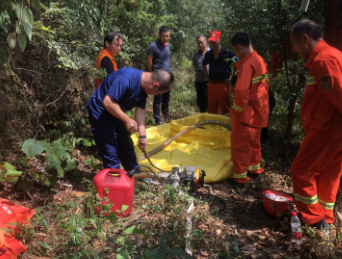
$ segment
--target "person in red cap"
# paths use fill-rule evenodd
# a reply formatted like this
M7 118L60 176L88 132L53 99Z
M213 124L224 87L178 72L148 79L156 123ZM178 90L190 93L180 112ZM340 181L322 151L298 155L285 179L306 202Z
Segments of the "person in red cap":
M234 170L234 175L230 178L237 183L245 184L249 182L249 177L257 177L265 170L260 166L261 160L261 151L260 136L262 128L267 126L269 114L269 83L267 77L267 64L259 54L253 49L250 38L247 33L241 32L233 36L231 42L234 51L241 60L233 64L238 70L237 77L237 81L235 86L233 108L231 115L232 124L231 147L231 152Z
M301 213L301 218L303 222L311 226L319 229L328 230L330 226L334 221L334 207L342 173L342 53L338 50L328 45L323 38L323 29L316 23L309 20L301 20L292 27L290 38L294 51L298 53L299 57L308 62L303 66L310 69L308 77L301 109L301 115L302 125L305 132L305 137L301 145L296 157L291 166L291 174L295 200L297 208Z
M229 115L231 107L230 96L230 90L231 92L230 83L231 70L230 66L232 62L226 60L233 58L235 55L233 51L226 49L220 45L220 41L221 33L218 31L211 31L209 37L209 42L211 50L206 53L202 63L202 69L204 74L207 79L208 83L208 113L220 114L219 108L221 110L221 114L225 115ZM209 64L209 74L208 74L206 66Z

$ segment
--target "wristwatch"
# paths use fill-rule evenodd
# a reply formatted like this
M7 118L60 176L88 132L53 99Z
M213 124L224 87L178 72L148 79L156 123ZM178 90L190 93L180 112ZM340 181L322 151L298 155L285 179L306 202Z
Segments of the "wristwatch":
M146 135L141 135L140 134L139 139L142 138L146 138Z

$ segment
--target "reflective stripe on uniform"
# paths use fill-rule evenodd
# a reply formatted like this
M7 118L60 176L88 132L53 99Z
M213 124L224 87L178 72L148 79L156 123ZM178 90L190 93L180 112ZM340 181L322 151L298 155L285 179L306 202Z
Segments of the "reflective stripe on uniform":
M242 174L238 174L234 173L233 176L235 178L246 178L247 176L247 172L246 172Z
M233 108L238 111L241 112L247 109L245 108L247 107L243 108L242 108L238 106L233 102Z
M329 203L322 201L324 200L318 199L319 205L324 208L328 210L333 210L334 208L334 203Z
M260 168L260 163L256 165L250 165L248 168L249 171L254 170L259 170Z
M268 76L267 74L264 74L258 77L252 78L252 84L254 84L260 82L265 79L269 77Z
M314 76L309 76L307 79L307 85L315 85L316 84Z
M317 195L316 195L312 197L305 197L298 194L294 193L294 196L296 201L300 201L304 203L305 204L316 204L318 201Z

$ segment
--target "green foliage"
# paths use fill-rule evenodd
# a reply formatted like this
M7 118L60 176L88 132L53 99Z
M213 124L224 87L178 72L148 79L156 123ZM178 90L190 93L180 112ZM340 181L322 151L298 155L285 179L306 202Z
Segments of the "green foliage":
M2 44L1 38L7 35L7 44L10 49L14 49L18 43L19 48L23 51L25 50L27 44L26 37L31 41L32 37L34 21L34 16L32 10L27 6L31 1L5 1L6 3L0 4L1 9L0 18L1 23L0 38L0 48ZM11 54L7 47L2 47L0 50L0 65L3 65L11 60ZM34 8L39 8L39 1L35 0L33 4ZM3 51L6 50L6 52Z
M19 178L22 174L22 171L17 171L14 166L7 162L4 162L0 163L0 182L6 182L13 183L17 182Z
M76 165L76 161L72 158L71 154L77 144L81 144L86 147L93 145L90 141L84 138L76 138L71 134L66 134L52 142L48 139L39 141L34 139L29 139L22 143L22 151L30 158L39 157L47 162L45 169L46 175L42 175L41 178L45 185L48 186L53 187L57 180L57 177L63 177L64 173L74 169Z

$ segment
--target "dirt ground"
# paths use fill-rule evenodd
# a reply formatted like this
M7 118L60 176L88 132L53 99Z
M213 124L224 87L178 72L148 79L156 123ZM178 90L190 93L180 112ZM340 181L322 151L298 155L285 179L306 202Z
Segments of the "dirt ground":
M195 244L193 258L258 258L262 259L269 258L323 258L312 252L314 244L308 236L301 248L292 241L289 219L290 211L273 217L264 210L262 191L267 189L281 191L292 196L291 178L286 174L274 173L271 166L266 168L263 176L258 179L251 179L250 183L246 185L231 184L226 182L211 184L214 195L222 199L225 205L224 211L207 216L204 222L194 227L201 229L206 241L201 245ZM67 200L84 195L87 191L81 181L85 174L89 180L95 175L96 171L84 165L84 161L89 158L91 151L87 155L78 151L79 172L66 177L55 186L57 192L53 194L46 189L33 185L30 192L23 191L20 184L15 185L13 189L4 189L0 192L0 196L20 205L36 209L44 205L62 203ZM131 216L127 218L126 226L135 225L154 219L163 219L165 215L157 212L142 211L141 208L146 200L135 199L133 212ZM37 258L26 251L21 258ZM11 159L15 160L16 155L11 153ZM151 241L145 240L139 240L143 244ZM32 161L32 166L40 166ZM198 191L206 193L205 188ZM294 205L290 205L290 210L294 209ZM138 187L141 180L136 180Z

